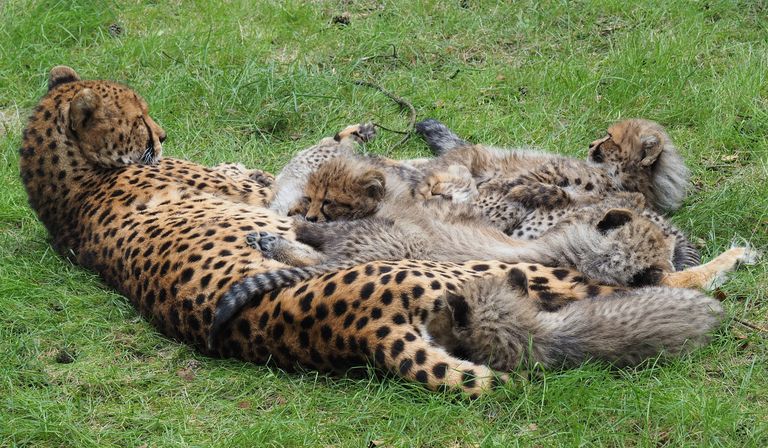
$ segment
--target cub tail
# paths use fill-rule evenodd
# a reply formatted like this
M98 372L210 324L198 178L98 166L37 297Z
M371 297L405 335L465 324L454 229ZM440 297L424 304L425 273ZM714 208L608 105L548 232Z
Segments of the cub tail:
M468 145L469 143L462 139L452 131L445 125L437 120L433 119L429 119L416 123L415 128L416 133L420 135L425 141L429 147L435 154L440 155L452 149L459 147Z

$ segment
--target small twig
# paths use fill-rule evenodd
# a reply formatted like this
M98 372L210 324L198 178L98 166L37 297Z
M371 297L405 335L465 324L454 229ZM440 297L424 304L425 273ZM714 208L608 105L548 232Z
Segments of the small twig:
M409 131L402 131L389 128L380 124L380 123L375 122L371 123L376 127L384 130L390 132L404 135L409 133Z
M160 53L164 56L180 65L182 65L182 63L179 59L174 57L169 54L164 50L161 50Z
M751 329L762 333L768 333L768 329L759 326L745 320L740 319L736 318L733 318L734 321Z
M382 93L400 106L400 107L409 111L409 123L407 131L394 132L404 134L404 137L389 149L392 150L405 143L411 136L414 133L416 120L416 111L412 104L402 98L395 95L377 84L367 81L357 80L353 82L356 85L372 88ZM379 125L376 125L383 129L390 130Z
M398 63L401 62L397 53L397 49L394 44L390 44L392 48L392 54L378 54L370 56L362 57L358 59L358 62L364 62L370 60L382 58L380 59L391 59Z

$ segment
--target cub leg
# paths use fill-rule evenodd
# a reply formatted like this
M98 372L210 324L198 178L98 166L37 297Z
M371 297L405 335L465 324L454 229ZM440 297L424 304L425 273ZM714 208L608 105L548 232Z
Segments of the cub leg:
M760 252L749 246L744 247L735 247L730 249L719 255L707 263L681 271L668 273L662 280L661 284L667 286L685 288L700 288L711 290L720 286L726 281L728 273L734 270L741 264L753 264L760 258Z
M531 182L512 187L510 191L505 196L512 201L519 202L529 209L536 209L541 208L548 209L561 208L567 206L571 201L570 197L566 191L556 185L552 185L539 182Z
M320 264L325 260L323 254L304 244L286 239L279 235L268 232L256 232L246 235L246 243L251 247L260 250L265 257L296 267L303 267Z

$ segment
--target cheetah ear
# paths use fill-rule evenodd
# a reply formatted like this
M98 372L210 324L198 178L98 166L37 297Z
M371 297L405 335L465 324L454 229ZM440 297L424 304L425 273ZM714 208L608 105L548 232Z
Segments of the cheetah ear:
M626 201L628 206L630 206L634 209L639 210L645 209L647 206L646 198L643 194L636 192L617 192L617 197Z
M632 220L632 211L625 209L610 209L604 216L601 221L598 222L597 228L601 233L605 233L609 231L620 227Z
M70 104L69 115L69 126L71 130L77 132L89 126L93 120L93 115L101 105L101 98L89 88L85 88L76 94Z
M447 293L446 300L447 306L451 313L454 322L457 327L464 328L469 327L469 306L464 297L451 293Z
M654 134L650 134L648 135L644 135L640 137L642 152L642 158L640 162L640 166L647 167L652 166L657 161L663 150L659 136Z
M77 73L71 68L67 66L60 65L53 68L49 74L48 85L48 89L49 91L58 86L66 83L79 81L81 79Z
M527 296L528 294L528 282L526 274L521 270L517 268L511 268L507 275L507 281L509 286L517 290Z
M359 185L367 197L374 200L380 200L383 198L385 191L385 176L381 171L375 170L368 170L359 180Z

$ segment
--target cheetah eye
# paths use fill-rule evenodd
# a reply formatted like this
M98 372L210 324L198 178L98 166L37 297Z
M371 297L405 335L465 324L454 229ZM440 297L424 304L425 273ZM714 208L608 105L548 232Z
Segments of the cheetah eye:
M309 203L311 202L311 198L307 196L305 196L300 199L304 202Z
M322 203L324 206L331 205L332 203L332 201L327 199L324 199Z

